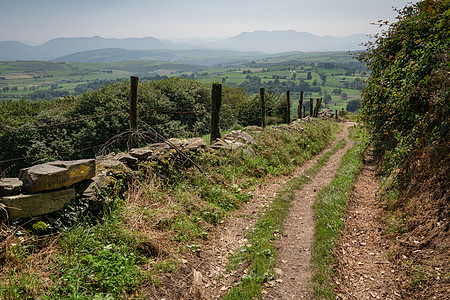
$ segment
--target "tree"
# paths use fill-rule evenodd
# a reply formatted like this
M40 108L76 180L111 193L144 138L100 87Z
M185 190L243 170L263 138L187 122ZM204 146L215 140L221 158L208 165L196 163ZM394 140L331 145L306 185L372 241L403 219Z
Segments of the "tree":
M348 97L347 93L343 92L342 92L340 96L342 98L340 99L346 100Z
M324 96L324 100L323 100L325 104L326 105L330 104L332 100L332 99L331 95L327 94Z
M326 82L327 75L323 73L319 75L322 81L322 86L324 86Z
M342 89L338 88L340 89L337 88L335 89L331 92L335 95L340 95L342 91Z
M312 79L312 75L310 71L309 73L308 71L306 80L311 80Z
M358 111L361 105L361 100L359 99L352 99L347 103L346 110L349 112L354 112Z

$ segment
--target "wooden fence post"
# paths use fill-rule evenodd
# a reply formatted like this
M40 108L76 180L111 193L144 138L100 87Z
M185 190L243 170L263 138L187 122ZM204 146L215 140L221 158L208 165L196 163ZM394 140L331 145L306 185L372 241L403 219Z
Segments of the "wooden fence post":
M138 116L137 112L137 108L138 86L138 82L139 78L135 76L131 76L130 79L130 109L129 113L130 117L130 128L131 132L129 140L129 144L131 148L136 147L137 147L138 143L138 139L136 135L137 131L137 120Z
M260 88L260 92L261 106L261 126L262 128L266 128L266 115L265 98L265 90L264 88Z
M291 105L290 96L290 92L288 89L286 92L287 103L286 116L286 123L289 124L291 123Z
M137 103L138 83L138 77L132 76L131 75L131 79L130 100L130 129L134 131L138 130L137 129Z
M318 117L318 114L322 100L322 98L318 98L317 100L316 107L314 112L314 116L317 117Z
M313 113L314 109L314 99L312 98L310 98L310 112L309 116L312 117L315 115Z
M212 100L211 121L211 128L210 143L213 144L216 140L221 138L219 125L220 115L221 100L222 92L222 85L217 83L213 84L212 85Z
M338 113L336 109L335 112L335 119L338 120Z
M303 118L307 117L306 116L306 105L303 105Z
M297 113L298 119L302 118L302 114L303 102L303 97L304 93L302 90L300 93L300 98L297 110Z

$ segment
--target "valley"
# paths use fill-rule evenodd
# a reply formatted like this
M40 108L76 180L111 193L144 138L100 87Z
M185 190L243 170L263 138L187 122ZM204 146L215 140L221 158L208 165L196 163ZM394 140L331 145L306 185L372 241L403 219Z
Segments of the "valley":
M228 56L223 56L224 51L179 53L177 62L152 60L140 61L122 61L103 63L32 61L0 61L0 99L12 99L27 98L32 100L47 99L77 94L96 89L109 82L127 79L131 76L138 76L143 80L156 80L176 76L193 79L206 84L218 82L234 87L242 87L249 93L258 93L261 86L280 94L290 89L293 99L298 99L300 90L306 91L305 97L325 98L324 106L339 110L345 107L350 99L360 99L360 92L369 73L353 56L346 52L294 52L274 54L258 54L246 53L247 57L243 57L241 52L226 52ZM90 58L84 56L85 60L94 60L97 56L92 52ZM209 65L203 65L206 60ZM199 64L189 64L194 61Z

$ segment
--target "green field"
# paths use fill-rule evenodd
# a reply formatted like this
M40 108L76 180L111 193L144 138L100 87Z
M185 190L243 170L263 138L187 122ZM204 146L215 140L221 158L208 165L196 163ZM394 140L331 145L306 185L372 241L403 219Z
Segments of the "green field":
M258 87L272 88L279 94L290 88L294 112L297 105L301 88L296 88L302 82L307 84L311 87L320 87L320 91L310 91L305 93L306 99L331 96L331 102L324 105L334 110L344 108L350 99L360 99L360 92L363 82L368 76L367 71L359 62L346 52L314 52L308 53L294 52L266 56L258 60L239 64L212 67L157 61L134 61L110 63L76 63L32 61L6 61L0 62L0 98L30 98L33 93L51 90L71 94L75 94L75 89L78 85L101 80L108 80L125 79L132 75L143 78L157 76L174 76L189 77L204 83L221 82L231 86L243 86L250 93L257 93L256 86L251 89L247 83L251 80L257 80ZM312 76L308 80L308 73Z
M147 76L162 75L167 75L181 71L196 71L200 67L191 65L165 62L155 61L140 61L109 63L78 63L56 62L32 61L4 61L0 63L0 97L5 98L16 98L25 97L29 94L37 90L57 89L73 93L76 86L80 84L100 80L114 80L128 77L134 75L143 77Z
M260 87L273 88L294 82L304 81L311 86L320 87L321 92L309 92L305 93L306 99L313 98L322 98L327 94L331 95L332 101L325 106L334 109L340 110L346 107L348 101L352 99L361 99L361 90L363 83L368 77L368 71L353 57L345 52L336 52L302 53L295 52L295 53L281 56L269 57L262 60L234 66L214 68L200 71L193 75L195 79L204 83L221 82L232 86L241 85L247 80L248 76L257 77L261 79ZM295 115L300 95L300 89L290 90L292 103L292 114ZM323 82L320 75L326 75L325 83ZM311 79L307 80L308 72L311 72ZM333 93L337 89L340 93ZM281 92L280 87L276 91ZM359 84L354 84L356 80Z

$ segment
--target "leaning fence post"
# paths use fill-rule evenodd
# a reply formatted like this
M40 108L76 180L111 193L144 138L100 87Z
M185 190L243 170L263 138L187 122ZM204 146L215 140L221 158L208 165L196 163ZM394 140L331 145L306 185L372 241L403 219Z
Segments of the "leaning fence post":
M307 117L306 116L306 105L303 105L303 118Z
M300 98L297 110L297 113L298 119L302 118L302 114L303 100L303 96L304 92L302 91L300 91Z
M266 115L265 98L265 90L264 88L260 88L260 92L261 106L261 126L262 128L266 128Z
M309 116L312 117L314 116L314 112L313 114L314 108L314 99L312 98L310 98L310 112Z
M322 98L318 98L317 100L316 107L314 112L314 116L317 117L318 117L318 115L320 107L322 100Z
M131 76L130 79L130 112L129 110L130 118L130 126L131 134L129 140L130 147L136 147L138 143L137 136L136 137L137 129L137 120L138 116L137 112L137 108L138 86L138 82L139 78L135 76Z
M287 103L286 116L286 123L289 124L291 123L291 107L290 96L290 92L288 89L286 92Z
M222 92L222 85L217 83L213 84L212 85L212 101L211 122L211 130L210 143L213 144L218 138L219 140L221 136L220 133L219 123L220 113L221 100Z
M335 119L338 120L338 113L336 109L335 112Z

